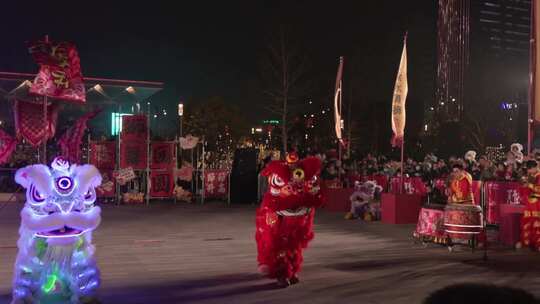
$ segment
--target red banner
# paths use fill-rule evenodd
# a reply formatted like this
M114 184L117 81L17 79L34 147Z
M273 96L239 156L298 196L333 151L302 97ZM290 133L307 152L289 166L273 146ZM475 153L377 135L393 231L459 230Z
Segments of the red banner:
M147 117L144 115L127 115L122 117L122 129L121 138L123 142L135 140L138 141L147 140Z
M204 170L204 194L205 198L228 198L229 180L228 176L229 174L229 170L216 169L214 170Z
M58 108L55 104L47 105L47 121L44 121L43 104L27 102L16 100L14 104L15 124L17 135L17 137L21 137L28 141L32 146L37 147L47 140L55 135L58 113Z
M35 61L40 65L40 69L30 89L30 93L82 103L86 102L85 90L80 65L80 59L77 50L73 44L66 42L59 42L55 43L48 41L37 41L30 46L29 50Z
M121 158L120 167L123 168L131 167L134 169L139 170L146 169L147 165L147 148L146 141L137 140L133 140L129 141L122 140L120 151L121 153Z
M116 159L116 143L113 141L102 141L100 142L91 142L90 145L91 152L90 155L90 163L100 169L115 169Z
M151 169L171 169L175 167L175 163L176 159L174 153L174 142L152 142L151 145Z
M115 195L116 182L113 176L113 171L111 170L100 170L100 171L102 178L102 182L100 186L96 188L96 192L99 198L100 197L114 197Z
M174 180L172 171L151 171L150 178L151 176L150 197L172 197L174 188Z
M520 191L521 185L517 182L488 182L486 185L486 195L487 217L487 222L491 224L496 224L500 223L500 217L499 208L501 204L516 204L514 205L524 204L520 195Z
M426 186L420 177L408 177L404 178L403 191L408 194L416 194L422 196L427 195L427 188ZM398 177L393 177L390 182L390 188L389 192L394 193L399 192L401 179Z
M0 128L0 164L7 163L12 153L15 151L17 143L16 139L11 136L2 130Z

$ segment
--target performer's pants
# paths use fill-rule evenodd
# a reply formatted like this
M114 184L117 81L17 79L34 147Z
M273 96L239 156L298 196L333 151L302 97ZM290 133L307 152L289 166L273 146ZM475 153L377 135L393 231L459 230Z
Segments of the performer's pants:
M302 250L307 247L309 241L314 238L313 229L313 224L314 210L311 210L308 214L300 216L279 216L273 211L265 207L262 207L257 210L256 219L256 237L258 253L258 262L260 266L265 265L268 269L268 276L271 278L285 278L289 279L295 276L300 270L303 259Z

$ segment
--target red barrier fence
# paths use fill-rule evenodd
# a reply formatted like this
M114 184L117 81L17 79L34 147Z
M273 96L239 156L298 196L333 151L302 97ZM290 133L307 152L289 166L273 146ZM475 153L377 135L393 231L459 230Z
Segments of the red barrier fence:
M500 224L500 206L503 204L507 204L518 205L526 203L521 199L519 191L522 186L516 182L486 182L486 195L487 217L487 222L493 224Z
M520 194L521 183L515 182L510 182L488 181L485 184L486 215L488 224L500 224L501 220L500 209L502 205L521 205L525 204ZM399 188L400 178L396 177L389 179L383 175L373 175L369 176L358 176L350 177L352 181L361 181L374 180L385 189L388 193L399 193ZM409 177L404 179L404 192L408 194L415 194L423 196L427 195L427 187L420 177ZM338 195L332 192L327 194L329 199L327 205L329 210L337 210L346 211L350 205L347 197ZM475 204L480 204L482 183L479 181L473 181L472 187L474 196ZM444 194L447 187L445 179L434 179L433 186ZM352 192L352 190L346 192Z
M403 179L403 192L407 194L416 194L422 196L427 195L427 188L425 184L420 177L408 177ZM396 194L400 192L400 186L401 178L395 177L390 180L390 188L388 192Z

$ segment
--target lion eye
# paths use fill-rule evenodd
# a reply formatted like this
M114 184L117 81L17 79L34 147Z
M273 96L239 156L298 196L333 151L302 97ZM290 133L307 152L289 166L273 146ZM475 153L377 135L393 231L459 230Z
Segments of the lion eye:
M278 187L282 187L286 184L285 183L279 176L274 174L271 178L271 185Z
M33 201L37 203L41 203L44 202L46 197L40 193L37 189L33 183L30 188L30 194Z

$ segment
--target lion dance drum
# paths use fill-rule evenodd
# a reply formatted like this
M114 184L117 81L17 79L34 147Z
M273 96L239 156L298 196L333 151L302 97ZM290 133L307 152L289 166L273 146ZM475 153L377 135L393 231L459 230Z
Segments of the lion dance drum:
M268 191L264 195L261 205L256 214L256 235L259 270L270 278L277 279L278 286L285 287L299 282L298 275L303 259L302 253L314 236L313 229L314 208L321 206L323 201L320 189L320 179L321 161L313 156L299 161L297 153L289 153L285 161L273 161L263 170L262 174L268 177L269 183Z
M15 177L16 182L26 189L26 202L21 212L21 225L19 230L18 251L14 271L12 304L27 303L85 303L93 300L100 281L99 273L94 256L95 249L92 243L92 231L101 223L100 208L94 205L96 197L95 188L101 184L101 175L93 165L71 165L62 158L56 158L52 163L51 168L40 164L30 165L17 171Z
M472 178L470 174L463 170L463 166L459 164L453 165L453 171L450 177L449 184L449 190L448 203L444 211L444 226L450 245L465 242L471 242L474 249L476 238L483 230L483 215L481 207L474 204L474 199L472 189Z

